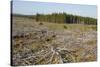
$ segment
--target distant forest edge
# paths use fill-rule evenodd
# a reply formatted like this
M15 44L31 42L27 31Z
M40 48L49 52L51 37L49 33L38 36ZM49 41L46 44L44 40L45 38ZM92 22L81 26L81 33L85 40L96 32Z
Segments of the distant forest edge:
M45 14L41 14L37 13L36 15L23 15L17 14L13 14L14 16L25 17L32 18L36 20L38 22L46 22L59 23L63 23L76 24L86 24L93 25L97 25L97 19L96 18L86 17L75 15L64 13L59 13Z

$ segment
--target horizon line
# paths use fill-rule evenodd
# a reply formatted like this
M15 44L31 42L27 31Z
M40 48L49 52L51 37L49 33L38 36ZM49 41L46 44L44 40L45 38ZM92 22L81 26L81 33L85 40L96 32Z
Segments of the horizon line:
M30 14L26 14L22 13L24 14L20 13L10 13L13 15L19 15L30 16L38 14L41 14L46 15L55 13L57 12L52 12L54 13L46 13L48 14L42 13ZM65 13L69 15L79 16L83 17L87 17L97 19L97 17L93 17L85 16L77 15L69 13L63 12L58 12L57 14L61 13Z

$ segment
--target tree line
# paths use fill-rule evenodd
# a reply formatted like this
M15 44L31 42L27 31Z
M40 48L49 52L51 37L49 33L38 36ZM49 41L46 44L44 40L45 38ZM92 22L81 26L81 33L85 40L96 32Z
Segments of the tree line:
M36 15L33 15L34 19L38 22L38 21L43 22L48 22L59 23L63 23L76 24L91 24L96 25L97 23L97 19L96 18L86 17L75 15L64 13L59 13L45 14L41 14L37 13Z

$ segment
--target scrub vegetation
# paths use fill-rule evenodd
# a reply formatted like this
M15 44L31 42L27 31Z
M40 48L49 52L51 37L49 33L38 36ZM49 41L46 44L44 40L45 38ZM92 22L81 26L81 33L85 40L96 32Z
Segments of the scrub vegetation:
M64 13L54 13L52 14L48 14L46 15L42 14L38 14L29 16L21 15L17 15L13 14L12 17L12 48L12 65L15 66L33 65L46 64L57 64L68 63L81 62L85 62L96 61L97 59L97 19L88 17L84 17L73 15L68 14Z

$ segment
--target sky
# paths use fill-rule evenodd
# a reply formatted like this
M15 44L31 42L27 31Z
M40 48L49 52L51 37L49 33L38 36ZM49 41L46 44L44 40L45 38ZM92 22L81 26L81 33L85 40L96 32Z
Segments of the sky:
M30 15L34 15L38 13L43 14L45 14L56 13L54 12L59 13L63 13L64 12L69 14L78 15L82 16L89 17L97 18L97 6L93 5L84 5L74 4L62 3L58 3L46 2L42 2L28 1L18 1L14 0L13 3L12 7L13 11L12 10L13 14L19 14Z

